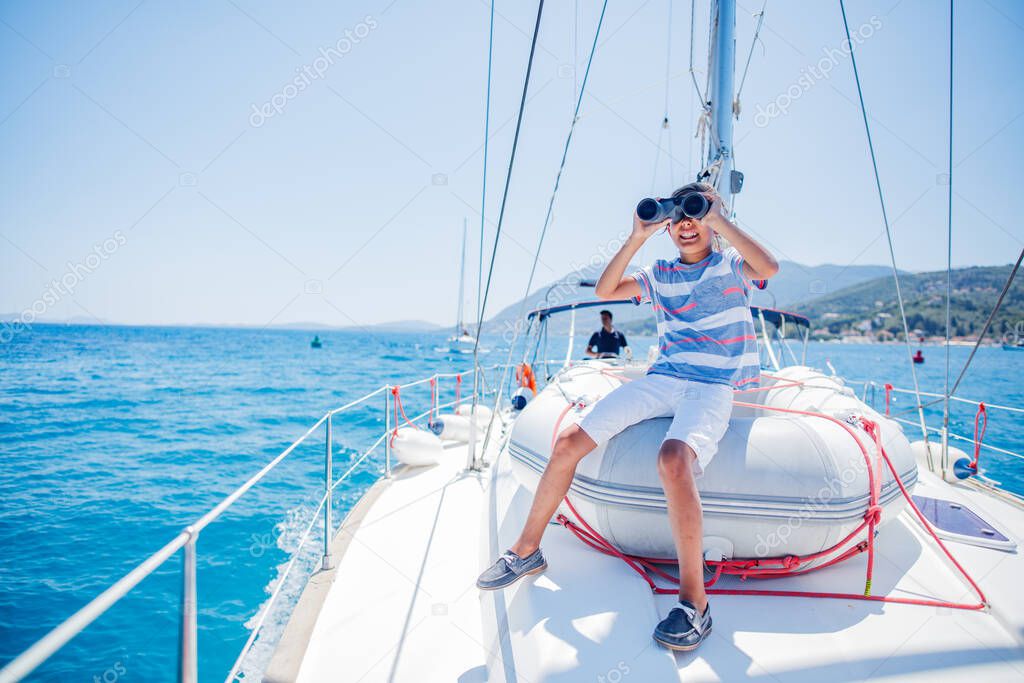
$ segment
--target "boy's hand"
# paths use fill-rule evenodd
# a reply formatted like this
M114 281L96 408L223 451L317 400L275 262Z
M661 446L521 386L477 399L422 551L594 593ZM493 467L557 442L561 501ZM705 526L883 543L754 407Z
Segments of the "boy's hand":
M703 219L709 226L717 230L720 224L728 221L728 215L727 210L720 196L717 192L707 192L703 194L711 204L707 214Z
M653 235L660 231L669 227L671 223L671 219L665 219L664 221L653 223L647 223L641 220L634 211L632 237L641 241L645 241Z

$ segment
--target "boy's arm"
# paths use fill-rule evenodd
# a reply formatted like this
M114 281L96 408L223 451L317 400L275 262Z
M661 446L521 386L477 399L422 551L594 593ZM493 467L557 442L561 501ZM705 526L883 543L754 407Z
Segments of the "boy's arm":
M643 296L640 286L634 278L624 276L625 270L629 265L636 254L649 237L669 226L670 220L650 224L642 222L634 213L632 233L608 264L596 284L595 291L597 297L604 300L630 298Z
M726 239L737 251L743 259L744 265L744 273L749 279L766 280L774 276L779 270L778 262L771 253L745 232L727 218L724 212L721 198L716 194L707 198L712 200L712 205L707 215L703 220L710 227Z

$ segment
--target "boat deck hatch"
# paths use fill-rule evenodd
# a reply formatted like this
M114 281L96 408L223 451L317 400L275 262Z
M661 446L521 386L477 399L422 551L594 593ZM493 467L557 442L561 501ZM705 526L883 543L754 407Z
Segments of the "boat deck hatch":
M1004 549L1012 549L1017 545L970 508L958 502L915 495L911 496L921 512L942 537L983 546Z

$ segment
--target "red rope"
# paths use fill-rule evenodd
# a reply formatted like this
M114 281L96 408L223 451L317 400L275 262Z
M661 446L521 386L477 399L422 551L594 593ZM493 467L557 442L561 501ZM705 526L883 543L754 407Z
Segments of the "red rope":
M405 423L414 429L419 429L419 427L407 418L400 394L400 386L393 386L391 392L394 398L393 403L393 414L394 418L392 423L394 427L388 444L393 446L394 439L396 438L399 426L398 418L400 414Z
M885 393L885 415L888 416L890 415L890 408L891 394L894 388L892 384L887 383L884 385Z
M620 372L616 372L611 370L603 368L599 370L600 374L604 375L617 380L621 383L626 383L632 381L631 378L624 376L624 374Z
M840 426L854 439L864 456L869 476L869 503L862 523L838 543L827 549L801 557L792 555L778 558L740 559L706 562L715 569L713 575L705 584L709 594L801 597L858 600L970 610L983 610L987 602L983 592L937 536L910 496L883 447L881 431L876 423L860 417L859 424L873 440L876 452L874 469L866 448L848 424L830 416L812 412L750 404L734 401L734 405L823 418ZM980 601L974 604L939 600L870 595L874 561L874 545L875 529L881 519L882 509L879 504L882 459L887 466L906 501L943 552L977 594ZM864 594L803 591L719 589L711 588L723 574L738 575L740 579L797 576L831 566L867 550L868 554ZM649 558L622 553L589 525L566 495L564 502L578 521L578 525L560 513L556 519L588 546L600 552L620 558L643 578L657 595L676 593L676 588L658 586L650 573L678 584L678 579L658 568L656 564L675 564L676 560ZM836 553L866 528L868 537L842 553L815 567L799 570L800 565ZM556 421L551 443L553 450L561 424L567 414L578 403L570 403L562 411Z
M456 374L455 404L456 410L461 400L461 391L462 377L461 373Z
M975 417L974 430L974 450L973 459L969 465L970 468L977 471L983 439L987 428L987 413L985 404L981 402Z

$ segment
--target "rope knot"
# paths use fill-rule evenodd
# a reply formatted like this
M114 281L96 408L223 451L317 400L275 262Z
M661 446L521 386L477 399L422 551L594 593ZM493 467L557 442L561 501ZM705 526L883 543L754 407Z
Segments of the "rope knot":
M967 466L976 473L978 469L978 463L985 433L987 428L987 411L984 402L979 402L974 424L974 447L973 458Z
M788 570L794 569L800 566L801 562L799 557L793 555L789 555L784 558L782 562L783 567Z
M877 435L878 425L873 421L863 416L859 416L858 419L864 429L870 436L874 437Z
M869 506L863 518L870 524L877 525L881 519L883 508L879 505L875 504Z

